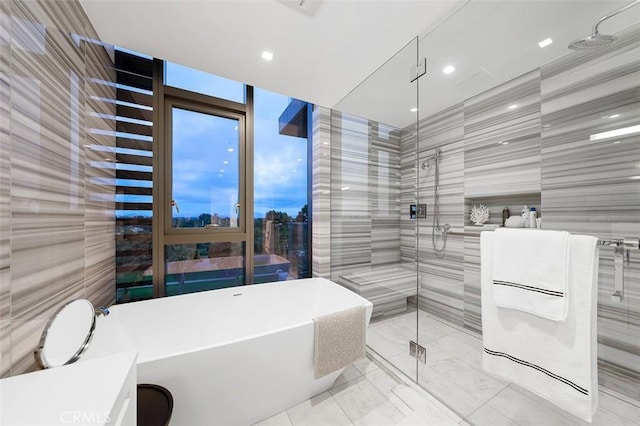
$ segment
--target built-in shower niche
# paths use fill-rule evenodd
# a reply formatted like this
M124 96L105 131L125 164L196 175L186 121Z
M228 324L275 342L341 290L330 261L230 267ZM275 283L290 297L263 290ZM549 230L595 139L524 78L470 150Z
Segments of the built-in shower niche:
M511 216L520 215L525 204L529 209L535 206L538 217L542 217L541 202L541 193L526 193L524 194L515 194L496 196L465 198L464 222L465 226L465 231L470 232L483 230L483 228L492 228L497 225L502 226L502 212L505 206L509 209ZM476 226L470 219L470 214L472 206L481 204L488 207L489 211L489 219L485 224L489 227ZM544 227L544 219L542 223Z

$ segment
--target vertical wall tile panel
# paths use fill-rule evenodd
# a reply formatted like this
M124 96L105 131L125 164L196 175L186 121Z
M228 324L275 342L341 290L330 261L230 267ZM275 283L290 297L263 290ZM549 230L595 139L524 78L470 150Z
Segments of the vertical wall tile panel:
M492 196L496 195L540 192L540 72L536 70L487 91L464 102L465 173L464 192L466 197ZM508 108L515 105L514 109Z
M10 39L11 29L10 2L0 1L0 8L0 378L9 373L11 363L10 350L10 276L11 272L10 221L10 89Z
M640 237L640 133L636 132L624 136L608 137L595 136L604 132L636 126L640 121L640 25L623 31L614 45L599 50L572 53L542 68L542 201L544 227L607 237ZM630 252L630 262L624 267L625 297L621 304L609 299L613 289L613 249L603 246L600 256L600 272L598 294L599 376L601 384L640 401L640 252Z
M11 175L11 237L12 253L11 264L12 342L12 373L23 371L33 360L31 354L38 341L38 333L25 333L22 327L46 320L43 315L55 309L56 295L63 293L65 289L82 287L84 280L84 160L81 148L84 142L82 107L84 103L83 79L83 53L68 34L61 33L54 27L45 28L43 44L46 54L19 48L31 45L41 34L40 27L33 25L27 10L16 8L12 28L12 39L17 42L11 52L12 70L11 124L12 142Z
M416 133L415 128L411 129L405 129L400 136L401 185L400 194L400 230L401 234L400 249L401 264L409 268L415 269L416 251L417 250L416 239L418 221L410 218L409 211L409 205L417 203L417 187L416 172L417 154Z
M312 206L312 248L312 273L314 277L330 278L331 246L331 161L330 157L331 149L330 145L331 135L331 110L315 105L313 109L312 148Z
M400 220L401 208L400 201L401 175L400 132L392 127L379 123L332 111L331 119L331 276L333 280L346 286L374 303L374 316L398 313L407 310L407 297L415 292L415 272L399 268L401 235Z
M427 160L435 154L435 147L441 150L439 166L439 222L441 226L448 224L455 230L463 227L463 217L461 213L464 205L463 185L464 177L463 104L458 104L439 113L421 120L419 124L418 159L418 203L427 203L427 219L419 219L415 221L419 232L418 247L418 268L420 279L420 308L459 325L463 325L463 310L464 276L463 265L464 249L462 237L456 236L448 236L445 252L435 253L432 240L435 199L435 164L433 160L429 160L429 167L425 167ZM407 174L415 178L415 163L410 160L412 153L411 136L408 136L408 143L402 146L409 149L409 153L403 153L404 162L403 175ZM406 232L402 245L405 249L408 257L415 259L415 235ZM437 231L435 242L439 250L443 245L443 240Z
M331 117L331 207L332 211L331 234L331 277L337 281L339 276L371 264L371 218L369 188L369 154L368 121L333 111Z
M34 368L33 352L46 321L57 308L69 300L84 297L106 305L114 299L114 257L113 182L105 179L114 177L113 165L103 159L113 155L115 136L87 137L88 117L96 118L112 130L115 122L96 117L96 112L113 115L115 104L100 105L87 99L86 75L97 76L106 81L114 79L108 71L112 64L108 52L92 52L92 63L87 72L87 44L84 40L87 28L92 39L95 33L78 2L13 1L2 3L0 46L3 54L0 65L2 108L0 161L2 165L0 189L0 208L2 216L0 251L2 282L0 286L0 327L0 375L18 374ZM114 99L113 88L99 95L103 98ZM95 167L98 160L109 166Z

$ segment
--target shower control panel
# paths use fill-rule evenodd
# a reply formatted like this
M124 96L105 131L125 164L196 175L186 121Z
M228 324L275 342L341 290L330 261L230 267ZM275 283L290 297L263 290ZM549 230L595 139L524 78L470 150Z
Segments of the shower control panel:
M427 215L427 205L425 204L410 204L409 215L410 219L426 219Z

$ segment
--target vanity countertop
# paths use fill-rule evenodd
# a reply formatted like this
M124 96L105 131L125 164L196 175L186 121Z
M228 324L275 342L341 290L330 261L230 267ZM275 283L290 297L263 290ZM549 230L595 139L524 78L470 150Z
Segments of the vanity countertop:
M72 364L11 377L0 380L0 426L24 425L54 425L83 424L100 425L135 424L136 406L136 352L127 352L110 356L88 360L81 360Z

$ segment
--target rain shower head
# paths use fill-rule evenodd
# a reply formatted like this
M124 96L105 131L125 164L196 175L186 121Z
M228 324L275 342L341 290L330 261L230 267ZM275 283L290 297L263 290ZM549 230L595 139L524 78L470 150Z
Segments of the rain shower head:
M593 27L591 35L583 39L575 40L568 45L568 48L572 50L580 50L603 47L612 44L616 41L616 37L611 35L603 35L598 32L598 26L604 21L626 10L635 5L640 3L640 0L636 0L628 4L607 15L604 16L597 20Z
M616 41L616 37L611 35L603 35L596 32L588 37L578 40L571 42L568 46L569 49L574 50L582 50L601 47L606 46L612 44Z

